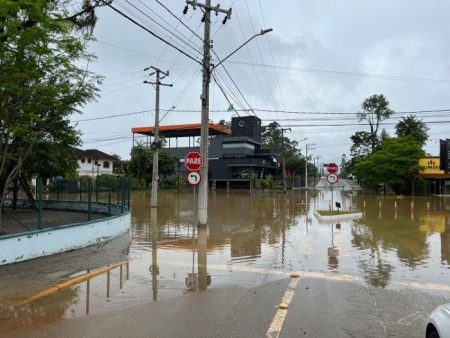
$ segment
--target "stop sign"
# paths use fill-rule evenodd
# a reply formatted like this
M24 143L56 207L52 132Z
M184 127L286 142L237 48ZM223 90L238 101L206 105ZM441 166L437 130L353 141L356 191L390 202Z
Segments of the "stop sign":
M203 158L201 154L197 152L189 152L186 156L184 160L184 163L187 169L191 171L197 171L202 167L203 163Z
M332 162L333 163L328 163L327 167L327 171L331 174L335 174L338 170L338 166L337 164Z

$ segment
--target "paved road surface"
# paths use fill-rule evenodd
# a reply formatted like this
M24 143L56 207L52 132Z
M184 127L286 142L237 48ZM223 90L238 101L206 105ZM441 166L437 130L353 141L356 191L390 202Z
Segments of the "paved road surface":
M10 333L6 337L152 337L265 337L278 310L278 306L287 290L292 292L292 298L288 310L283 310L280 337L424 337L425 319L430 311L439 304L449 302L448 298L414 290L391 290L369 287L356 282L300 277L295 287L290 290L292 279L285 278L251 289L232 286L211 289L201 292L188 294L172 299L129 308L128 310L93 315L55 323L33 330L27 330ZM276 337L278 332L274 331L271 336Z

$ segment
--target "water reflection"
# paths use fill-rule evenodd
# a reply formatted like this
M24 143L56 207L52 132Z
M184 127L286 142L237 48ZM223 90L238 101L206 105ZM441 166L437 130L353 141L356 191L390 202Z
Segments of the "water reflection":
M188 292L202 291L226 285L237 285L251 287L276 279L291 271L314 271L353 275L360 277L368 284L379 287L389 287L400 281L447 284L450 277L450 223L448 214L450 198L408 198L369 196L348 192L334 191L334 200L340 202L345 209L364 210L364 219L333 224L320 224L312 213L318 209L328 209L331 197L328 191L294 191L286 195L267 192L229 191L216 190L210 193L209 225L205 228L196 227L192 192L160 191L158 209L150 210L150 192L132 192L132 242L128 253L127 246L120 252L98 248L81 254L76 250L71 256L54 256L23 264L27 268L8 267L0 268L0 306L6 308L15 301L72 277L76 274L94 270L99 266L93 263L103 256L103 265L118 261L117 257L130 258L130 281L126 276L128 271L115 270L62 292L58 295L36 303L43 310L37 310L46 321L83 314L123 308L131 305L159 301ZM74 255L79 257L77 267L74 266ZM13 313L1 323L12 321ZM26 316L18 313L20 320L27 321ZM32 322L40 321L33 317Z

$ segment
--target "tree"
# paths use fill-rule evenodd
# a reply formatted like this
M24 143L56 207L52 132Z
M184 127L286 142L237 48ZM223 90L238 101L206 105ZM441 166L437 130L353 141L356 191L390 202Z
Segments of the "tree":
M425 143L428 139L428 131L429 129L426 124L422 120L416 119L416 115L411 115L402 118L395 127L397 136L400 137L406 137L408 136L416 140L420 147L423 147Z
M358 178L369 184L374 185L387 184L391 186L396 193L401 193L406 187L413 173L417 173L419 169L418 160L424 153L415 140L409 137L399 137L395 138L387 139L381 149L370 155L366 159L359 162L354 165L354 170Z
M350 149L350 153L353 161L358 161L364 159L371 153L372 147L372 137L370 133L365 131L358 131L350 137L352 141L352 145Z
M365 121L369 124L370 129L370 133L371 153L375 152L378 142L378 130L381 122L390 117L394 113L389 107L389 103L382 93L381 95L375 94L365 100L362 105L362 111L357 113L358 122Z
M150 148L146 148L142 145L134 146L131 152L131 158L129 162L129 175L136 178L140 180L144 179L147 185L151 183L153 163L153 152ZM172 175L175 171L177 162L176 158L172 156L166 151L162 149L159 154L159 172L160 176L165 177Z
M290 140L287 136L282 137L282 132L280 126L277 122L271 122L270 124L262 128L262 136L261 134L262 142L262 147L265 149L272 149L282 154L283 150L283 140L284 142L284 150L286 159L294 157L299 157L300 153L298 149L298 142L294 140Z
M113 154L112 157L114 158L113 163L113 174L120 176L125 176L129 175L129 161L125 160L121 160L121 158L119 155L115 154Z
M77 137L73 138L70 144L66 144L64 134L69 133L74 134L74 127L69 122L69 115L79 111L86 103L96 98L96 83L101 79L89 71L83 63L91 62L94 57L85 51L87 42L91 39L92 28L95 23L95 8L101 4L99 0L82 0L80 9L73 13L69 11L75 7L70 0L17 0L0 2L0 170L0 205L3 205L10 183L20 172L36 149L48 147L61 143L68 146L77 144ZM42 151L40 155L52 155ZM2 226L0 215L0 231Z

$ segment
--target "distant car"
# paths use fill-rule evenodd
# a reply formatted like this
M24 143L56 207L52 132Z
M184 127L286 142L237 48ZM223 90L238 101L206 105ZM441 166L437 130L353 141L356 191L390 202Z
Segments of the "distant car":
M432 312L428 320L426 331L426 338L450 338L450 302L439 306Z

